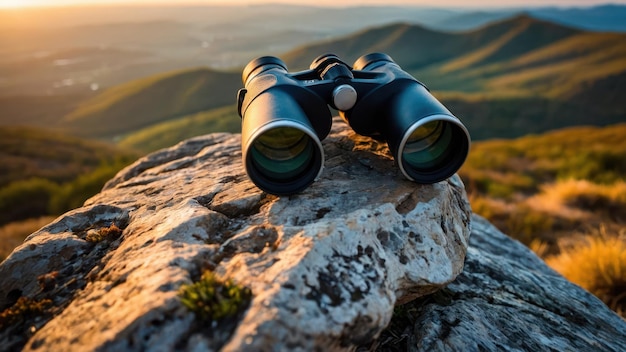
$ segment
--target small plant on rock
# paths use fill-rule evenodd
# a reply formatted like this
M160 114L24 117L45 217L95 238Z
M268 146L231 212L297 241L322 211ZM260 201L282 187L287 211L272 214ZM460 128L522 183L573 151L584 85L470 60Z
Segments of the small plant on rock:
M213 272L205 271L200 280L192 284L183 286L180 291L179 295L183 304L190 310L194 312L201 320L208 321L219 321L223 319L235 317L242 311L247 308L252 296L250 289L236 284L231 280L222 281L217 278Z
M34 317L44 315L47 309L52 305L52 301L48 299L35 300L25 297L20 297L14 305L0 312L0 331L12 325L23 323L25 321Z
M113 224L107 227L103 227L96 229L90 229L87 233L85 239L88 242L96 243L101 242L105 240L116 239L121 235L122 231L119 227Z

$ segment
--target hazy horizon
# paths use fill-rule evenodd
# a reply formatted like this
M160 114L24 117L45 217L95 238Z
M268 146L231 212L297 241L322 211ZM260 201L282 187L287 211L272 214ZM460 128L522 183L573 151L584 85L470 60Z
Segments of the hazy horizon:
M164 0L38 0L0 0L0 9L7 8L76 6L104 6L108 5L123 6L141 5L172 6L205 5L221 5L225 6L240 5L285 4L308 6L335 6L339 7L346 6L372 5L377 6L397 5L412 6L437 7L476 8L536 7L587 7L608 4L626 4L626 0L616 0L612 1L600 0L553 0L549 1L537 0L514 0L510 1L482 0L475 1L470 5L464 0L393 0L389 1L379 0L343 0L339 1L325 0L306 0L302 1L288 0L198 0L182 1L174 4L170 1Z

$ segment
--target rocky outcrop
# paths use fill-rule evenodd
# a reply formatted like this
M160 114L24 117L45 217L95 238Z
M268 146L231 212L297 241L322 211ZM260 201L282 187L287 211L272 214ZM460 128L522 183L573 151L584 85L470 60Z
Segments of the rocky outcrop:
M419 185L403 179L384 145L355 135L339 120L334 131L325 142L326 162L323 177L301 194L279 198L263 193L249 181L241 166L240 135L218 134L192 139L144 158L122 171L82 208L70 212L34 234L1 265L0 306L12 305L17 298L51 299L55 314L31 323L32 332L24 349L80 350L109 349L117 351L142 349L307 350L341 350L374 340L391 320L394 306L431 293L451 282L461 272L469 240L470 210L461 181L456 177L434 185ZM202 321L181 303L180 288L200 280L202 272L208 270L251 291L249 306L230 324ZM52 277L46 288L41 288L45 277Z
M335 120L332 134L323 142L327 157L323 177L299 195L278 198L261 192L246 178L241 163L239 135L217 134L195 138L150 155L123 170L81 208L67 213L29 237L0 267L0 345L9 350L263 350L364 350L373 349L426 350L616 350L626 342L624 322L594 297L555 274L522 245L506 237L482 219L473 217L458 176L434 185L420 185L404 180L383 144L353 134L343 123ZM202 277L208 271L217 278L232 280L244 293L236 307L218 306L231 314L225 319L206 319L207 300L201 300L195 309L183 300L185 289L191 287L223 303L226 293L209 294L210 285ZM384 328L390 325L401 328L401 336Z

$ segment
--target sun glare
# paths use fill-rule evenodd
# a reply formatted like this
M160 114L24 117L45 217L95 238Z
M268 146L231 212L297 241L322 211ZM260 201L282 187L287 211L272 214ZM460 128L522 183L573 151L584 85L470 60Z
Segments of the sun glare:
M0 8L12 8L29 7L33 6L42 5L41 2L34 1L30 0L0 0Z
M22 2L17 0L12 0L14 1L8 0L3 0L1 1L0 2L0 7L5 8L9 8L20 7Z

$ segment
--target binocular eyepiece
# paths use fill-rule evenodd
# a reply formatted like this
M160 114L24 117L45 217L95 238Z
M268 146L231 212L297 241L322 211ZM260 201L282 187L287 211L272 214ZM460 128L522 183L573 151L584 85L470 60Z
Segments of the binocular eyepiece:
M410 180L420 183L435 183L451 177L463 164L469 151L470 137L466 127L430 93L425 85L403 70L386 54L374 53L360 57L351 68L333 54L322 55L313 61L309 70L289 74L284 62L278 58L268 56L255 59L244 68L242 76L244 87L238 93L238 111L242 119L242 150L244 167L251 180L261 189L271 194L288 195L302 191L319 177L325 161L321 141L330 133L332 118L329 106L338 110L340 115L356 133L386 141L402 173Z

